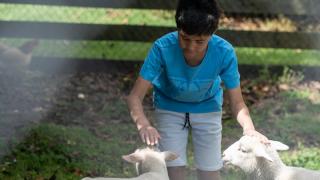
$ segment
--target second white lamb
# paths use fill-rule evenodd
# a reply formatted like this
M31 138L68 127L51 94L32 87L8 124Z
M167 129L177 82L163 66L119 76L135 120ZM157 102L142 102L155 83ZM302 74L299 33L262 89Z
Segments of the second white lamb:
M276 150L286 150L290 148L281 142L275 141L270 140L270 145L261 143L257 138L249 136L243 136L238 141L234 143L225 150L223 154L223 160L225 164L231 164L240 168L248 175L249 179L254 180L320 180L320 171L309 170L304 168L287 166L283 163L278 154Z

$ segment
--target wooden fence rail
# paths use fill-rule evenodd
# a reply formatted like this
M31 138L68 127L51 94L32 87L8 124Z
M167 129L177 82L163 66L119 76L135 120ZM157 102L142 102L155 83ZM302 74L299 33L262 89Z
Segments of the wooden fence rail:
M276 15L280 14L294 16L320 16L320 0L218 0L221 6L226 14L240 14L263 15ZM90 7L94 7L101 8L99 7L110 8L126 8L149 9L174 9L178 0L0 0L0 3L14 3L27 4L50 5L67 6Z
M110 25L88 24L51 23L45 22L29 22L7 21L0 21L0 35L4 37L19 38L59 39L78 40L110 40L127 41L150 42L167 33L176 30L172 27L144 26L134 25ZM320 49L320 33L294 32L278 32L256 31L219 30L217 34L233 43L233 45L241 47L259 47L282 48Z
M47 39L89 40L110 40L129 41L150 42L164 34L176 29L172 27L149 26L131 25L90 24L64 23L40 22L18 21L0 21L0 37L32 38ZM233 45L241 47L260 47L283 48L320 49L320 32L315 33L301 32L277 32L226 30L221 29L216 33L231 42ZM279 14L318 16L320 12L320 0L226 0L219 0L225 11L232 13L255 14ZM0 3L14 3L44 5L75 6L90 7L132 8L165 9L174 9L177 0L85 0L0 0Z

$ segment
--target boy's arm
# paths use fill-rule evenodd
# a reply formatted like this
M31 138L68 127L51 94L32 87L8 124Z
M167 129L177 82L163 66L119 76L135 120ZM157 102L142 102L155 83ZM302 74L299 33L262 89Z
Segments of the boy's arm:
M228 90L228 94L229 96L231 109L234 116L242 127L243 129L243 134L245 135L256 136L260 138L262 142L266 143L268 142L268 138L256 131L248 109L243 99L241 89L240 87L236 87L238 88L230 89Z
M142 103L145 96L147 92L151 87L151 83L148 81L139 76L136 81L130 93L127 97L127 103L131 117L136 125L139 132L141 138L143 142L149 144L147 145L152 145L157 144L158 140L161 137L155 128L151 126L150 122L145 115Z

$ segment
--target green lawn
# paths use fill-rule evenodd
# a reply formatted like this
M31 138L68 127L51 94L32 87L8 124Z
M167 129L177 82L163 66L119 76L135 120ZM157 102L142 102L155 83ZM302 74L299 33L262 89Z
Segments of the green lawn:
M133 166L122 161L121 155L130 153L136 148L142 145L137 134L134 126L130 123L112 123L96 128L94 132L87 129L85 124L78 126L66 126L44 123L34 126L24 140L16 146L0 165L0 179L21 179L24 177L28 179L44 178L48 179L53 176L59 179L77 179L84 175L101 176L114 176L129 177L135 174ZM320 150L318 147L320 143L318 137L320 136L319 129L320 125L319 112L320 104L311 102L308 98L310 94L298 91L289 91L280 94L279 98L262 101L258 107L251 107L252 111L252 116L255 122L257 129L265 134L271 139L278 140L290 146L290 150L280 154L285 163L289 165L298 166L314 169L320 169ZM223 127L223 149L231 143L241 136L241 130L234 120L225 120ZM225 179L244 179L243 173L235 170L229 170L221 172ZM190 177L195 177L194 167L191 148L189 148ZM125 103L114 103L118 108L113 108L113 114L118 109L124 114ZM113 115L108 112L105 117ZM99 113L106 113L104 110ZM84 124L87 121L83 119Z
M165 26L175 26L174 15L174 11L164 10L150 10L128 9L93 8L70 7L54 6L32 5L8 4L0 4L0 19L10 21L10 20L23 21L36 21L55 22L78 23L101 24L123 24L142 25Z
M135 129L129 125L117 126L119 125L104 127L101 131L111 135L108 140L99 139L86 129L79 127L65 127L60 125L50 124L40 124L32 129L29 134L22 143L18 144L16 148L12 152L12 154L6 157L0 167L0 179L24 179L22 178L32 179L43 178L48 179L54 175L59 179L77 179L82 174L94 174L113 176L119 175L126 176L134 175L133 167L122 163L121 159L121 155L131 153L137 145L135 142L129 142L130 136L136 136Z
M34 54L35 56L54 57L66 57L87 58L89 61L91 58L98 59L130 60L143 60L147 54L150 47L151 43L115 41L101 41L97 42L93 41L65 41L41 40L40 45L35 49ZM283 49L261 48L235 48L238 56L239 64L252 64L275 65L295 65L320 66L320 51L314 50L301 50ZM19 46L28 39L8 39L0 38L0 41L13 46Z

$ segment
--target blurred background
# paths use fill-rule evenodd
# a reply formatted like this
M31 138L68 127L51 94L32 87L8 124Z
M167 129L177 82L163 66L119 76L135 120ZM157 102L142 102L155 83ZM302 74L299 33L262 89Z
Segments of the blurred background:
M176 30L174 17L177 0L14 0L0 0L0 163L0 179L79 179L84 176L114 176L129 177L135 174L133 168L121 160L121 155L130 153L136 148L142 146L134 126L130 119L124 100L138 74L141 65L153 41L167 33ZM224 12L217 34L230 42L235 46L238 58L243 94L258 130L270 138L288 144L291 149L280 154L286 164L320 170L320 50L320 0L218 0ZM241 130L232 117L226 99L223 114L223 149L241 136ZM238 169L222 170L224 179L234 179L245 178ZM152 98L150 92L145 101L145 110L152 121ZM190 179L195 179L191 145L188 150Z

